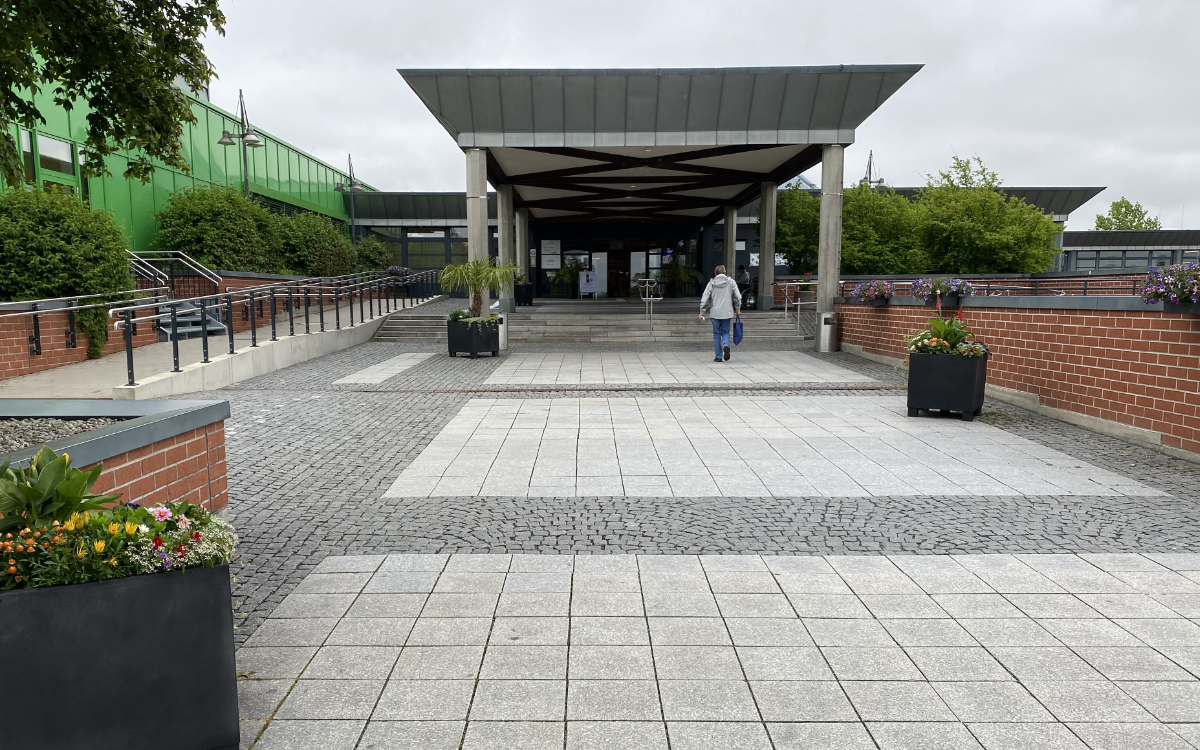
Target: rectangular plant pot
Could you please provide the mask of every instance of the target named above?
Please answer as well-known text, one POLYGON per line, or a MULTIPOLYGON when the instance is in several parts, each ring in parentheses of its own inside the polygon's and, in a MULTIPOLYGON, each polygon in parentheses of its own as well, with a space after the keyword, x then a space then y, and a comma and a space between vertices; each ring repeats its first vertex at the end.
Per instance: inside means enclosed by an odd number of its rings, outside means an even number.
MULTIPOLYGON (((947 294, 941 296, 942 307, 956 308, 960 306, 961 296, 957 294, 947 294)), ((936 307, 937 303, 937 295, 931 295, 925 302, 925 306, 936 307)))
POLYGON ((132 748, 171 748, 175 750, 236 750, 240 740, 229 567, 225 565, 99 582, 0 592, 0 671, 8 685, 0 702, 0 733, 5 747, 47 750, 128 750, 132 748))
POLYGON ((1163 311, 1167 313, 1182 314, 1195 314, 1200 315, 1200 303, 1177 304, 1164 302, 1163 311))
POLYGON ((874 299, 870 299, 858 301, 858 304, 869 306, 884 306, 888 305, 889 299, 887 298, 876 298, 874 299))
POLYGON ((912 353, 909 357, 909 375, 907 404, 909 416, 918 416, 920 410, 960 412, 964 421, 971 421, 981 411, 984 400, 988 355, 969 357, 959 355, 912 353))
POLYGON ((450 356, 455 356, 459 353, 466 353, 472 358, 477 358, 480 353, 489 352, 494 356, 498 356, 499 350, 499 325, 472 325, 462 321, 447 320, 447 336, 448 348, 450 356))
POLYGON ((534 284, 519 284, 514 286, 514 297, 517 306, 532 306, 534 295, 534 284))

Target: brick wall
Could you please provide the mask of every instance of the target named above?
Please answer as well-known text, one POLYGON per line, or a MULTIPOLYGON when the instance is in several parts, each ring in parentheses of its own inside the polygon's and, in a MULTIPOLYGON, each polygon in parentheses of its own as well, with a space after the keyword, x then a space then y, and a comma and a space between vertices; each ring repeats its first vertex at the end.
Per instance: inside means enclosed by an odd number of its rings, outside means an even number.
MULTIPOLYGON (((963 307, 966 322, 993 353, 989 362, 988 383, 1037 395, 1041 404, 1159 432, 1163 444, 1200 454, 1200 316, 1162 313, 1154 310, 1112 311, 963 307)), ((839 303, 839 335, 841 342, 861 347, 866 352, 893 357, 905 357, 904 338, 936 314, 930 307, 896 305, 877 307, 839 303)))
MULTIPOLYGON (((76 348, 68 348, 68 313, 63 310, 53 310, 38 313, 42 354, 32 354, 30 340, 34 330, 32 317, 11 315, 0 319, 0 379, 38 372, 87 359, 88 337, 76 326, 76 348)), ((135 348, 157 342, 158 335, 153 322, 138 323, 134 343, 135 348)), ((103 350, 104 356, 124 349, 123 332, 114 330, 110 319, 108 341, 103 350)))
POLYGON ((218 511, 228 503, 225 446, 223 421, 204 426, 104 460, 104 468, 93 490, 98 493, 121 493, 124 501, 132 501, 147 505, 184 501, 203 506, 211 511, 218 511))

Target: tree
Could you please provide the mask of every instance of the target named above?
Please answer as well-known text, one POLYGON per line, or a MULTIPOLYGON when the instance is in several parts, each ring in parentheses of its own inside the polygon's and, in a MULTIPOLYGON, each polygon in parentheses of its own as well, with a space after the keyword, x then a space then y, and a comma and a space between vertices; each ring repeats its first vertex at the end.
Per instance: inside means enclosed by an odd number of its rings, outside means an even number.
POLYGON ((919 246, 916 233, 918 210, 908 198, 891 190, 881 191, 866 185, 858 185, 843 192, 843 230, 841 272, 847 274, 897 274, 918 273, 924 271, 927 265, 926 257, 919 246))
POLYGON ((494 258, 472 260, 462 264, 449 264, 442 270, 441 285, 444 291, 451 292, 458 290, 466 291, 470 299, 468 317, 478 318, 484 315, 482 293, 487 290, 497 293, 503 288, 510 287, 521 270, 520 266, 508 264, 500 266, 494 258))
MULTIPOLYGON (((61 191, 12 190, 0 192, 0 300, 26 300, 124 292, 133 287, 125 237, 113 218, 106 212, 87 208, 74 196, 61 191)), ((78 317, 80 328, 88 337, 88 357, 99 357, 107 339, 106 310, 98 308, 79 311, 78 317)))
POLYGON ((293 274, 320 276, 337 276, 354 273, 356 263, 355 252, 345 231, 330 219, 318 214, 305 212, 289 216, 276 216, 282 237, 284 266, 293 274))
POLYGON ((798 182, 777 191, 776 252, 785 256, 791 274, 800 274, 816 270, 819 234, 820 200, 801 188, 798 182))
POLYGON ((381 241, 374 233, 360 239, 355 246, 358 271, 383 271, 393 264, 393 253, 391 247, 386 243, 381 241))
POLYGON ((223 186, 193 188, 172 194, 167 205, 155 215, 160 226, 154 242, 157 249, 186 253, 210 268, 223 270, 275 273, 282 269, 281 256, 283 247, 281 222, 288 220, 284 217, 276 217, 257 202, 244 196, 242 191, 223 186))
POLYGON ((190 169, 181 142, 184 124, 196 121, 188 98, 173 82, 180 80, 193 90, 205 89, 215 73, 203 50, 201 38, 209 26, 222 35, 225 19, 216 0, 75 0, 71 2, 48 2, 44 0, 8 0, 0 11, 0 159, 0 172, 11 187, 25 181, 20 154, 11 132, 14 122, 29 130, 45 122, 37 103, 47 86, 55 103, 67 109, 82 101, 89 107, 84 172, 88 175, 108 174, 104 157, 122 150, 131 154, 124 176, 147 180, 154 169, 154 160, 186 172, 190 169))
POLYGON ((1047 271, 1059 250, 1052 245, 1059 227, 1039 209, 1019 199, 1006 196, 1001 190, 999 176, 987 169, 979 158, 968 160, 954 157, 950 169, 930 178, 918 197, 917 237, 934 270, 946 273, 1029 273, 1047 271))
POLYGON ((1112 202, 1107 215, 1096 215, 1095 230, 1162 230, 1161 221, 1156 217, 1150 217, 1144 207, 1139 203, 1132 203, 1123 196, 1119 200, 1112 202))

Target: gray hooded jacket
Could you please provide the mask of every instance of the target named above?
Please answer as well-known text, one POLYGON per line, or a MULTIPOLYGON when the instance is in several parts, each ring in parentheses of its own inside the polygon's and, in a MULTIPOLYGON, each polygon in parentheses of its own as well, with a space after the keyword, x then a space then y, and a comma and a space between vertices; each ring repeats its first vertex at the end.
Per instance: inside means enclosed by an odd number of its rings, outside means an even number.
POLYGON ((731 319, 739 312, 742 301, 740 293, 734 280, 723 274, 719 274, 710 281, 704 291, 701 301, 701 313, 711 309, 710 317, 714 319, 731 319))

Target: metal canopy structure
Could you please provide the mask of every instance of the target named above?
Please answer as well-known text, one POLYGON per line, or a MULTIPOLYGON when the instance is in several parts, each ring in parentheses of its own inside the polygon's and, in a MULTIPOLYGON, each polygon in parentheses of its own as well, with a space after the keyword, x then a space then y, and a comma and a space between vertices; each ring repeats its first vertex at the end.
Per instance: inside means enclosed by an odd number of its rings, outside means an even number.
POLYGON ((513 185, 515 204, 528 209, 532 218, 545 221, 694 221, 707 224, 720 219, 724 205, 742 206, 759 195, 762 182, 780 184, 819 163, 823 144, 853 144, 856 128, 920 69, 921 65, 840 66, 697 69, 598 70, 403 70, 398 71, 462 149, 487 149, 487 180, 494 185, 513 185))

